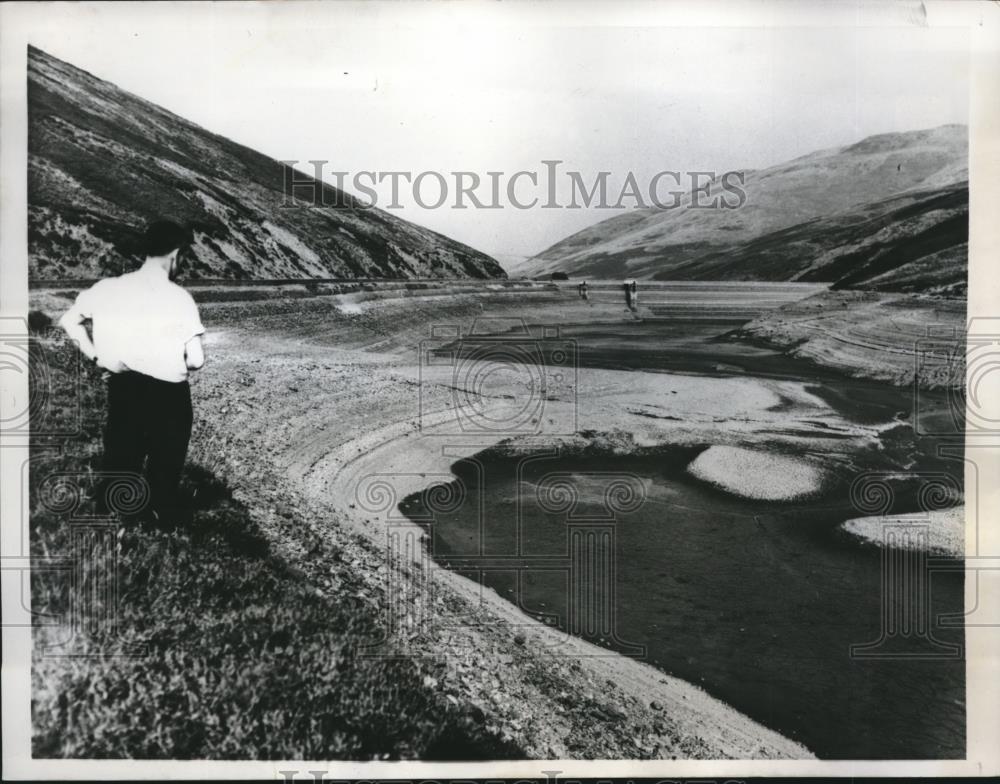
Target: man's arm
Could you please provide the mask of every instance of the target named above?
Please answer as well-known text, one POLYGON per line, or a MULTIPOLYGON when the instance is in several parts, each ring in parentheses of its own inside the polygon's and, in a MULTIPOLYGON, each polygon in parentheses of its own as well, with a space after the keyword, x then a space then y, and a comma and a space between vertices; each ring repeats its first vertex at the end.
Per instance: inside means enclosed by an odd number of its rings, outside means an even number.
POLYGON ((205 359, 203 345, 201 335, 196 335, 185 344, 185 359, 186 367, 190 370, 196 370, 201 368, 204 364, 205 359))
POLYGON ((88 317, 80 309, 78 303, 74 303, 60 319, 59 323, 70 339, 76 343, 83 354, 90 360, 96 360, 96 348, 84 324, 88 317))

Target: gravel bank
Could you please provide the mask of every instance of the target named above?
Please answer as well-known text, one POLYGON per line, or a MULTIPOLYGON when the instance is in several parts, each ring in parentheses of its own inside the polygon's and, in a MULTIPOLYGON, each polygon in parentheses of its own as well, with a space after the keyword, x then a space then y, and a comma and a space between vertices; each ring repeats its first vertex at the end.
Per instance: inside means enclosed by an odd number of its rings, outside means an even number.
POLYGON ((826 473, 808 461, 752 449, 728 446, 712 446, 703 452, 689 465, 688 470, 691 475, 729 493, 745 498, 759 500, 789 501, 809 497, 819 492, 827 480, 826 473))
POLYGON ((891 540, 892 546, 910 550, 920 549, 927 553, 962 558, 965 553, 965 505, 947 509, 909 515, 871 516, 847 520, 840 527, 847 534, 867 544, 884 548, 887 544, 887 534, 894 531, 898 533, 909 532, 906 536, 895 535, 891 540))

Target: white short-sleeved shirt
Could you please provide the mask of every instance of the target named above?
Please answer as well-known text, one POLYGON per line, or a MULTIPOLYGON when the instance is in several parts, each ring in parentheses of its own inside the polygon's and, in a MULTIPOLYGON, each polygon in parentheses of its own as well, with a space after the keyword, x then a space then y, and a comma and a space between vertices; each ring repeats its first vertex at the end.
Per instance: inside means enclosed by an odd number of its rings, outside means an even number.
POLYGON ((75 307, 84 317, 92 320, 92 332, 98 364, 114 372, 130 370, 169 382, 181 382, 188 378, 188 370, 185 360, 185 345, 193 338, 204 333, 197 307, 191 295, 181 287, 170 281, 164 270, 148 265, 136 271, 100 281, 78 295, 75 307))

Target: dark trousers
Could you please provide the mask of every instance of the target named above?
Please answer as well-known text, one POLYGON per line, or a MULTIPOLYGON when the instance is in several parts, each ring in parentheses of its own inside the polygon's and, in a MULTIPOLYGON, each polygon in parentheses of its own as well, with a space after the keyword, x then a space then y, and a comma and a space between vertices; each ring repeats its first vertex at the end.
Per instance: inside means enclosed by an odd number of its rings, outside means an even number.
POLYGON ((185 461, 193 420, 189 382, 171 383, 133 372, 113 374, 108 381, 108 416, 104 436, 104 455, 102 468, 107 474, 98 493, 98 510, 103 513, 121 511, 138 514, 152 510, 162 522, 175 522, 179 510, 177 494, 180 475, 185 461), (142 475, 143 463, 150 492, 147 504, 138 498, 129 500, 128 493, 115 495, 113 487, 116 475, 142 475))

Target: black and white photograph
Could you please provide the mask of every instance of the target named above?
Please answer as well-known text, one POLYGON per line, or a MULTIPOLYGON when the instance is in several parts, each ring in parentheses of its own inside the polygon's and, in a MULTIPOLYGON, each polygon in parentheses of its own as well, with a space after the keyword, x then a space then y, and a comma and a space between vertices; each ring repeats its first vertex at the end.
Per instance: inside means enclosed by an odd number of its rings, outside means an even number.
POLYGON ((990 2, 223 2, 17 3, 0 6, 2 480, 4 765, 10 778, 265 778, 296 781, 469 775, 549 780, 594 776, 997 775, 1000 695, 1000 267, 1000 6, 990 2))

